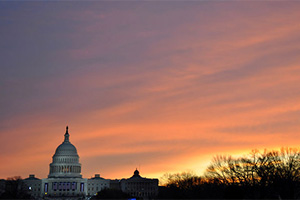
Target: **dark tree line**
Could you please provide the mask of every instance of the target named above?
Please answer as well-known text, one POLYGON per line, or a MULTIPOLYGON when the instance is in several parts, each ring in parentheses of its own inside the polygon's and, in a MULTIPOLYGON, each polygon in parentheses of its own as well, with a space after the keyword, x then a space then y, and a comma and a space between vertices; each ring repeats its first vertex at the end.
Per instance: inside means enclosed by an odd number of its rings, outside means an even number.
POLYGON ((91 199, 127 199, 131 198, 130 195, 125 193, 120 190, 116 189, 110 189, 106 188, 102 190, 97 193, 97 195, 92 197, 91 199))
POLYGON ((166 180, 165 186, 160 188, 160 193, 158 198, 182 198, 199 199, 203 198, 208 199, 296 199, 300 198, 300 150, 288 148, 284 148, 279 151, 267 151, 261 152, 254 150, 249 155, 238 158, 234 158, 230 156, 218 156, 214 157, 211 164, 207 169, 205 175, 201 177, 195 175, 191 173, 171 174, 167 174, 162 178, 166 180))
POLYGON ((33 199, 29 193, 28 192, 27 187, 21 178, 22 177, 15 176, 17 177, 12 177, 7 179, 5 182, 5 187, 3 193, 0 194, 0 199, 33 199))

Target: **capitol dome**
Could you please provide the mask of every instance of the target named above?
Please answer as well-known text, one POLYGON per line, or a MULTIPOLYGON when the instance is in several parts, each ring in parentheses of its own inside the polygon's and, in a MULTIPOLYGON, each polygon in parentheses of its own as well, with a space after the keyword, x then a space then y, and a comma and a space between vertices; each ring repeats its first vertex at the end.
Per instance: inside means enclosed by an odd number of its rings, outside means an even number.
POLYGON ((76 147, 69 141, 69 136, 68 127, 66 127, 66 132, 64 136, 64 140, 63 143, 58 146, 52 158, 52 162, 50 165, 50 172, 48 176, 49 178, 60 177, 81 177, 81 165, 79 162, 79 158, 76 147))
POLYGON ((75 155, 75 156, 77 155, 78 157, 77 151, 75 146, 69 142, 64 141, 61 145, 58 146, 55 152, 55 155, 53 156, 64 155, 75 155))

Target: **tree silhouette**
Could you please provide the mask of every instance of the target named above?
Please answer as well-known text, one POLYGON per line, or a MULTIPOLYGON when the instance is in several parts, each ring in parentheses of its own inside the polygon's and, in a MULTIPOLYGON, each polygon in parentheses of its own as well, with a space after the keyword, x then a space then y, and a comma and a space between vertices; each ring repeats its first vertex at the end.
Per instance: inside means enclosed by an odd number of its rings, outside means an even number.
POLYGON ((299 198, 299 193, 300 173, 300 154, 299 150, 290 148, 282 148, 281 151, 268 151, 266 150, 262 153, 256 150, 253 151, 247 156, 235 159, 230 156, 215 156, 210 166, 208 167, 205 175, 212 183, 221 184, 229 188, 237 187, 243 190, 243 195, 239 198, 272 198, 276 197, 285 198, 299 198))
POLYGON ((163 176, 162 178, 165 186, 170 187, 176 187, 182 189, 189 189, 196 186, 201 184, 201 177, 200 177, 196 175, 192 172, 181 172, 183 173, 168 174, 168 173, 163 176))
POLYGON ((114 189, 110 189, 106 188, 97 193, 97 195, 92 197, 91 199, 126 199, 130 198, 130 195, 121 191, 121 190, 114 189))
POLYGON ((15 177, 11 177, 6 180, 5 183, 5 189, 4 193, 0 196, 0 199, 30 199, 31 197, 31 196, 28 192, 27 187, 21 178, 22 177, 16 176, 15 177))

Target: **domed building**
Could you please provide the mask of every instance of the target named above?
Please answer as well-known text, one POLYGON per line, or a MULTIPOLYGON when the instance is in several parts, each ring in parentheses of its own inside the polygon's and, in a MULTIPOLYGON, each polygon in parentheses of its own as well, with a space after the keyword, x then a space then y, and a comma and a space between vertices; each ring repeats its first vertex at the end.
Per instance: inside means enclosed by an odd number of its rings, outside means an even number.
POLYGON ((158 179, 152 179, 141 177, 138 170, 136 169, 134 172, 133 176, 128 179, 122 179, 120 182, 120 186, 122 191, 130 195, 130 196, 135 197, 139 199, 151 199, 158 195, 158 179))
POLYGON ((71 143, 69 139, 70 135, 68 131, 68 127, 66 127, 66 132, 64 136, 64 141, 57 147, 55 152, 52 158, 52 163, 50 163, 50 168, 48 178, 42 180, 42 193, 45 198, 53 198, 57 199, 57 197, 70 197, 83 198, 86 196, 87 186, 87 179, 82 178, 81 171, 81 165, 79 162, 79 158, 76 147, 71 143))
POLYGON ((57 147, 55 153, 52 158, 52 162, 50 165, 50 172, 48 176, 48 178, 52 178, 69 177, 76 178, 74 177, 80 178, 82 177, 80 173, 81 173, 81 165, 79 162, 79 158, 76 147, 69 141, 69 138, 68 127, 66 127, 66 132, 64 136, 65 137, 63 143, 57 147))
POLYGON ((94 196, 100 191, 106 188, 121 190, 126 193, 132 196, 144 199, 148 199, 157 195, 158 189, 158 179, 150 179, 141 177, 138 170, 136 170, 131 178, 127 179, 117 179, 113 180, 101 178, 99 173, 94 175, 96 176, 89 179, 82 178, 81 171, 81 165, 79 161, 79 156, 76 148, 70 141, 70 136, 68 128, 67 126, 64 136, 64 140, 56 149, 49 167, 49 171, 48 178, 42 179, 36 178, 34 174, 29 175, 24 181, 28 188, 28 191, 32 197, 39 200, 42 199, 54 199, 58 200, 63 199, 65 200, 70 199, 74 200, 83 199, 88 199, 93 196, 94 196))

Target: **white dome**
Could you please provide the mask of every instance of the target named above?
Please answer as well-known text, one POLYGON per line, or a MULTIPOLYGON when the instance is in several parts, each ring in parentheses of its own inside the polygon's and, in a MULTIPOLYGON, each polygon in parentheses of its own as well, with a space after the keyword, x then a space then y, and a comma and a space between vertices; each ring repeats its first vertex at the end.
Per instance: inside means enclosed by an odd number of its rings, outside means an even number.
POLYGON ((70 143, 69 138, 68 127, 66 127, 66 132, 64 136, 65 137, 63 143, 58 146, 53 157, 52 163, 50 165, 50 172, 48 176, 49 177, 81 177, 80 172, 81 174, 81 165, 79 162, 79 157, 77 153, 76 147, 72 144, 70 143))
POLYGON ((58 146, 55 152, 54 156, 62 155, 73 156, 78 156, 77 151, 74 145, 69 142, 65 142, 65 141, 60 145, 58 146))

